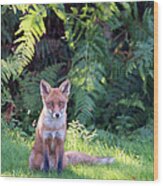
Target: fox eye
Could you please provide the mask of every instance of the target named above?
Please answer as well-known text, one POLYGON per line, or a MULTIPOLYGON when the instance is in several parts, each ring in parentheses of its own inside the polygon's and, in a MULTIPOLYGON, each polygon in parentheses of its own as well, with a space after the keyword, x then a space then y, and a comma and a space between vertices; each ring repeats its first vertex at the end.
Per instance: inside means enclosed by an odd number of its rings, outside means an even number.
POLYGON ((63 107, 64 106, 64 102, 59 102, 59 107, 63 107))
POLYGON ((48 106, 50 107, 53 106, 53 102, 48 102, 47 105, 48 106))

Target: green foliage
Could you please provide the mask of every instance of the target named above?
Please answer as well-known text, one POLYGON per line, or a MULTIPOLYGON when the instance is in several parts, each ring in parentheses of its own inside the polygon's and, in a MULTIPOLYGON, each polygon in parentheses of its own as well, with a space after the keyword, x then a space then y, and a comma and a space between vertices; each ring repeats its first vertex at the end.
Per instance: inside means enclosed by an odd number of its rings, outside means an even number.
POLYGON ((95 137, 97 135, 95 130, 93 131, 88 131, 84 125, 79 123, 79 121, 73 121, 70 123, 68 123, 68 132, 67 132, 70 137, 71 135, 71 140, 73 144, 76 140, 77 139, 83 140, 85 143, 89 143, 92 142, 92 141, 95 137))
MULTIPOLYGON (((40 41, 40 38, 46 31, 43 19, 47 16, 45 7, 41 5, 33 5, 32 7, 28 7, 27 9, 27 13, 29 13, 25 15, 20 18, 21 21, 19 25, 19 29, 17 30, 15 34, 16 36, 21 35, 13 42, 16 43, 16 44, 19 43, 19 44, 15 51, 15 55, 17 56, 17 60, 19 60, 22 65, 22 68, 28 64, 29 63, 30 63, 34 55, 35 49, 34 49, 36 42, 36 41, 40 41)), ((24 11, 24 8, 20 9, 20 10, 24 11)), ((21 69, 20 74, 22 71, 21 69)))
MULTIPOLYGON (((25 15, 19 18, 21 21, 18 29, 15 34, 16 36, 19 35, 19 38, 14 41, 14 43, 19 43, 19 45, 17 46, 13 56, 8 57, 6 61, 2 59, 2 74, 6 74, 2 76, 2 80, 6 81, 5 82, 11 78, 11 74, 14 78, 15 77, 21 74, 25 66, 29 63, 30 63, 33 57, 35 51, 34 48, 37 40, 38 41, 39 41, 41 36, 45 33, 45 28, 43 20, 46 16, 46 10, 43 6, 37 5, 39 6, 33 5, 33 7, 28 7, 28 14, 25 15)), ((20 5, 19 11, 20 9, 23 13, 24 12, 24 8, 20 5)), ((15 6, 17 7, 18 6, 19 8, 19 5, 15 6)))
POLYGON ((117 13, 115 17, 120 18, 121 24, 117 23, 116 29, 120 29, 124 28, 120 33, 113 38, 114 42, 112 42, 110 48, 114 47, 114 51, 116 55, 112 57, 110 64, 111 69, 107 68, 110 75, 107 79, 108 84, 107 86, 109 90, 105 100, 104 110, 97 115, 105 114, 107 109, 108 111, 107 115, 104 119, 107 121, 106 125, 109 130, 113 130, 118 132, 122 134, 127 132, 132 131, 136 128, 141 126, 148 122, 153 116, 149 118, 148 112, 150 112, 149 105, 152 109, 153 105, 153 93, 151 92, 153 89, 153 17, 151 11, 151 9, 147 8, 142 16, 142 22, 137 8, 137 3, 130 4, 126 3, 121 3, 124 9, 124 13, 122 14, 117 13))
MULTIPOLYGON (((107 43, 102 33, 102 29, 99 26, 95 25, 94 16, 93 12, 92 14, 89 19, 85 22, 81 21, 88 15, 85 13, 87 15, 80 15, 79 19, 80 21, 76 23, 75 28, 72 32, 72 30, 70 23, 67 23, 68 30, 65 32, 70 36, 73 31, 74 38, 67 38, 69 42, 69 46, 73 48, 72 67, 69 73, 69 76, 72 81, 74 88, 71 94, 75 94, 74 98, 75 104, 74 111, 75 117, 85 124, 89 121, 93 122, 93 118, 95 107, 95 101, 98 96, 98 94, 105 91, 102 84, 102 80, 104 79, 106 74, 104 69, 103 64, 106 60, 107 50, 107 43), (77 31, 81 26, 81 31, 77 31), (74 31, 78 32, 76 33, 76 35, 74 31), (76 27, 80 27, 78 29, 76 27), (83 35, 83 37, 80 36, 83 35)), ((87 5, 81 9, 89 11, 87 5)))
POLYGON ((66 78, 70 78, 72 85, 71 95, 68 108, 68 121, 77 120, 91 130, 97 128, 108 130, 116 134, 123 135, 128 135, 138 129, 149 125, 153 126, 153 83, 154 79, 153 72, 153 53, 154 49, 153 38, 153 2, 126 2, 122 3, 93 3, 71 4, 24 5, 2 6, 2 54, 3 58, 1 62, 2 70, 2 105, 6 108, 6 102, 15 102, 16 108, 14 119, 23 121, 20 127, 30 135, 34 128, 29 130, 28 126, 32 126, 32 124, 37 118, 41 109, 41 99, 39 93, 39 82, 42 78, 46 80, 53 86, 57 86, 66 78), (12 43, 12 47, 5 53, 5 47, 12 43), (14 19, 5 19, 8 16, 14 19), (14 20, 10 25, 11 20, 14 20))
MULTIPOLYGON (((19 26, 19 28, 15 33, 16 36, 20 36, 14 41, 14 44, 18 44, 15 50, 13 55, 11 55, 4 60, 1 61, 2 67, 1 72, 2 70, 2 83, 5 82, 6 85, 9 80, 14 80, 18 78, 26 66, 31 62, 34 55, 35 50, 34 48, 37 40, 38 41, 39 41, 41 36, 45 33, 45 28, 43 18, 47 17, 46 16, 46 9, 41 5, 36 6, 38 5, 28 6, 30 5, 24 6, 18 5, 12 7, 16 14, 16 9, 17 9, 23 13, 27 12, 27 14, 20 17, 19 19, 21 20, 19 26)), ((7 12, 5 6, 1 8, 5 10, 2 11, 4 18, 5 16, 5 12, 7 12)), ((6 89, 4 84, 2 84, 2 92, 4 92, 6 89)), ((9 98, 4 97, 3 99, 4 103, 9 98)))
POLYGON ((145 111, 145 108, 143 103, 138 96, 140 96, 138 94, 134 94, 130 96, 132 97, 128 99, 127 97, 126 99, 124 98, 120 100, 119 99, 118 105, 123 105, 127 107, 127 108, 132 107, 136 107, 144 111, 145 111))
MULTIPOLYGON (((31 8, 30 6, 27 12, 29 13, 25 15, 20 18, 21 21, 19 27, 20 28, 16 31, 15 35, 19 35, 22 34, 19 38, 14 41, 14 43, 19 43, 19 45, 16 49, 15 54, 20 57, 19 58, 27 63, 29 63, 32 59, 35 50, 34 49, 36 42, 36 41, 40 41, 40 37, 46 32, 46 30, 43 19, 47 16, 45 7, 41 5, 33 5, 31 8)), ((24 9, 23 7, 22 12, 24 9)))
POLYGON ((4 59, 13 52, 13 48, 14 48, 12 43, 15 38, 14 31, 15 33, 15 28, 19 23, 20 12, 19 12, 16 14, 15 15, 11 8, 11 7, 7 5, 3 5, 5 6, 1 6, 1 28, 4 28, 2 29, 1 30, 1 57, 4 59), (13 21, 10 21, 11 20, 13 21))

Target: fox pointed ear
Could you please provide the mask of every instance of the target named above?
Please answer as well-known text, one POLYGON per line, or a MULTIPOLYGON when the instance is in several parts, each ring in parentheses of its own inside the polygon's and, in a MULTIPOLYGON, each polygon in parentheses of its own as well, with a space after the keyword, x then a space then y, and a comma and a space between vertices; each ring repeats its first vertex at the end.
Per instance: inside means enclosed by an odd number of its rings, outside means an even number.
POLYGON ((51 88, 50 84, 45 81, 46 80, 41 80, 40 85, 40 92, 41 96, 47 96, 50 92, 51 88))
POLYGON ((70 93, 71 84, 69 80, 65 80, 59 87, 59 88, 63 95, 66 95, 64 96, 68 97, 70 93))

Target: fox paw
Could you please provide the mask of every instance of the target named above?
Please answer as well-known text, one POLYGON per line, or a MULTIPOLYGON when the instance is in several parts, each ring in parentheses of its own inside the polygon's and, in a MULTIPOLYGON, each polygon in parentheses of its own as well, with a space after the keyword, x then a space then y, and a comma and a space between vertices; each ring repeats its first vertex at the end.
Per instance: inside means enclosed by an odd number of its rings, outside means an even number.
POLYGON ((42 170, 45 172, 48 172, 50 167, 49 168, 49 163, 48 159, 45 159, 45 160, 43 164, 42 170))
POLYGON ((43 169, 43 171, 47 173, 49 171, 49 167, 48 166, 44 166, 43 169))
POLYGON ((63 169, 62 166, 62 160, 60 163, 60 160, 58 164, 57 171, 58 175, 61 175, 63 169))

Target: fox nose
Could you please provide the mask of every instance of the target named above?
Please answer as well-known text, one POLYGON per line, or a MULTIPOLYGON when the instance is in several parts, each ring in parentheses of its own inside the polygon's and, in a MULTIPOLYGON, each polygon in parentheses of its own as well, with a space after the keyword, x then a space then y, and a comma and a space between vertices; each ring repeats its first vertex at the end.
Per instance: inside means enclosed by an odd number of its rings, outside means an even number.
POLYGON ((60 113, 56 112, 57 113, 53 113, 53 118, 57 118, 57 119, 62 115, 60 113))

